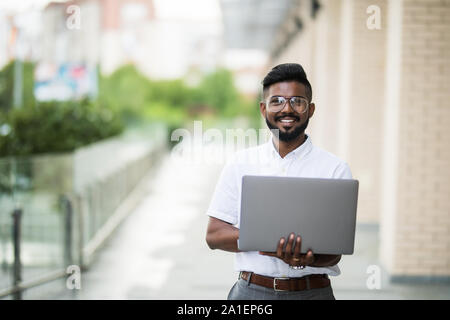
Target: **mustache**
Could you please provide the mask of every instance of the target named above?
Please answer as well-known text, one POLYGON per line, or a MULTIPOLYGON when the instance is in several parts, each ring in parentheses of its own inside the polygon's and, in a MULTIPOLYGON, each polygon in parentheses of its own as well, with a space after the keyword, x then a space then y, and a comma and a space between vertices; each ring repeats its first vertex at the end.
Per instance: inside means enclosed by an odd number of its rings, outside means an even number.
POLYGON ((275 117, 276 122, 277 121, 283 118, 288 117, 293 118, 298 121, 300 119, 297 115, 291 114, 286 114, 282 115, 275 117))

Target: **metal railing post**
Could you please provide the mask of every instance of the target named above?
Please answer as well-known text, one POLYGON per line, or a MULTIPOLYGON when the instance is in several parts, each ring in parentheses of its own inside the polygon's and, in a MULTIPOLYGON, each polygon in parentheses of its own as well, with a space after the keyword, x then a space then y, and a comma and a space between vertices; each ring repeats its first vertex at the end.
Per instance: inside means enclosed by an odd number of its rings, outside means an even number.
POLYGON ((66 267, 72 265, 73 261, 72 252, 72 242, 73 220, 73 210, 71 200, 66 196, 63 197, 64 209, 64 214, 65 212, 64 219, 64 261, 66 267))
MULTIPOLYGON (((65 264, 66 272, 72 268, 73 262, 73 251, 72 253, 73 245, 73 227, 74 229, 73 220, 73 205, 70 197, 64 194, 63 198, 65 218, 64 229, 64 260, 65 264)), ((78 290, 72 290, 72 298, 75 298, 78 290)), ((66 280, 66 287, 67 283, 68 278, 66 280)))
POLYGON ((16 300, 22 300, 22 293, 20 289, 20 284, 22 280, 22 275, 21 252, 21 225, 22 209, 17 208, 12 212, 13 224, 12 228, 14 255, 13 282, 13 284, 15 291, 12 297, 16 300))
POLYGON ((84 262, 83 247, 84 249, 85 235, 86 230, 85 227, 85 212, 89 209, 86 209, 88 205, 88 198, 85 191, 84 193, 79 193, 75 195, 76 207, 77 212, 76 221, 77 227, 76 231, 77 241, 76 257, 81 269, 85 266, 84 262))

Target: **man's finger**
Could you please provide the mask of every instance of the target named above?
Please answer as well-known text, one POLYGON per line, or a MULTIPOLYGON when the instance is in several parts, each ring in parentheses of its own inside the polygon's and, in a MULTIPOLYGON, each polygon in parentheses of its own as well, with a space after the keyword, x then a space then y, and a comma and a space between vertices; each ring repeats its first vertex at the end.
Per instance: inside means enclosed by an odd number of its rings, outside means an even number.
POLYGON ((287 243, 285 251, 284 258, 290 260, 292 256, 292 250, 294 243, 294 233, 290 234, 289 239, 287 243))
POLYGON ((284 247, 285 241, 284 237, 282 237, 279 242, 277 250, 277 256, 282 259, 284 255, 283 253, 283 249, 284 247))
POLYGON ((309 249, 305 257, 305 265, 311 265, 314 261, 314 256, 312 251, 310 250, 309 249))
POLYGON ((298 235, 296 239, 296 243, 294 249, 293 259, 296 261, 299 261, 296 259, 300 259, 301 240, 301 237, 298 235))

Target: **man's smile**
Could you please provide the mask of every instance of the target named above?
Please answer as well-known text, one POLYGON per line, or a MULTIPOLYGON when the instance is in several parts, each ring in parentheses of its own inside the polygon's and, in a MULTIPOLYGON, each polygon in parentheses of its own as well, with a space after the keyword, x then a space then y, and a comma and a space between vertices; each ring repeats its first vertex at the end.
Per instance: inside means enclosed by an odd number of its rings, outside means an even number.
POLYGON ((299 118, 294 116, 281 116, 276 118, 276 121, 281 123, 283 127, 290 127, 294 126, 295 123, 299 121, 299 118))

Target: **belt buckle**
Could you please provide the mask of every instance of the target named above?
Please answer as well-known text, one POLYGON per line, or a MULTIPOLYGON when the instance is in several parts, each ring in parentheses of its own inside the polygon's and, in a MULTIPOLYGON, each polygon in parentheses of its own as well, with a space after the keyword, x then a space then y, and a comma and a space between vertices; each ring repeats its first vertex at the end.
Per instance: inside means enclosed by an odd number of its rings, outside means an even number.
POLYGON ((287 280, 290 278, 286 277, 275 277, 273 280, 273 289, 276 291, 280 292, 284 291, 288 291, 289 290, 277 289, 276 287, 277 285, 276 280, 287 280))

